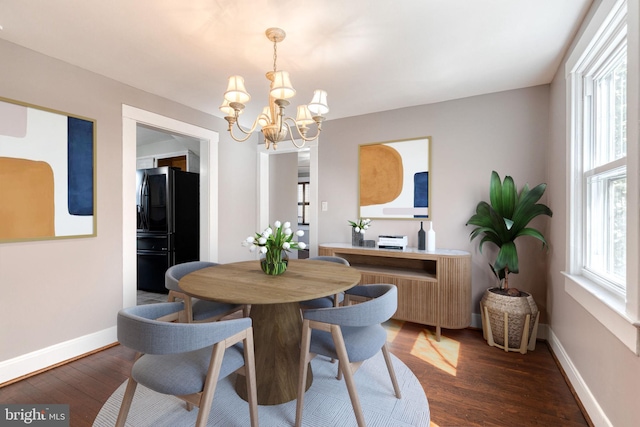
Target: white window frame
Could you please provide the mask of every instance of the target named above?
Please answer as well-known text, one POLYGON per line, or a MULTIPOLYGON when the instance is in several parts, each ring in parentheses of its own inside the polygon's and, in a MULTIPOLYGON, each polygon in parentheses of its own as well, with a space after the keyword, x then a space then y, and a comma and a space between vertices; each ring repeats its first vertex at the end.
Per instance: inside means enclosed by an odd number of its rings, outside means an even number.
POLYGON ((303 222, 298 222, 298 225, 309 225, 309 214, 305 215, 305 206, 310 208, 310 193, 309 195, 310 189, 310 182, 298 182, 298 186, 303 186, 303 198, 298 200, 298 206, 302 208, 302 214, 303 222), (307 200, 305 203, 305 199, 307 200))
POLYGON ((567 180, 568 210, 567 223, 568 229, 566 250, 567 270, 565 274, 565 291, 570 295, 636 354, 640 356, 640 290, 638 269, 639 259, 639 213, 638 194, 639 168, 638 131, 639 75, 640 51, 639 34, 640 8, 637 1, 615 0, 603 0, 577 42, 566 63, 567 99, 567 180), (583 87, 581 71, 599 55, 607 55, 606 51, 601 50, 605 43, 621 36, 621 25, 626 27, 627 49, 627 154, 626 162, 627 174, 627 248, 626 290, 624 294, 607 287, 582 271, 583 241, 583 178, 582 174, 583 156, 583 87))

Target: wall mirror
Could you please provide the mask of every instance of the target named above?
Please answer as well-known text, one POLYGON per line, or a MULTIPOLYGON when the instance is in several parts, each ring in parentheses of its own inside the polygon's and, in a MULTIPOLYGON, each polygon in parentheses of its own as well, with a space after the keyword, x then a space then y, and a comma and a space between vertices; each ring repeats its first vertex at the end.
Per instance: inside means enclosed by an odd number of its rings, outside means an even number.
POLYGON ((359 145, 359 214, 360 218, 393 219, 424 219, 430 217, 430 186, 432 179, 430 171, 431 157, 430 150, 431 136, 410 139, 398 140, 359 145))

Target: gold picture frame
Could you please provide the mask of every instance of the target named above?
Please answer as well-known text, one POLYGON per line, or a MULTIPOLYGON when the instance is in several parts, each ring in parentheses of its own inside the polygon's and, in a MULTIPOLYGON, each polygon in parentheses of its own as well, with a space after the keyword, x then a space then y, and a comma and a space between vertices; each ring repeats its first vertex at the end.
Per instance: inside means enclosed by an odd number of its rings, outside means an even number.
POLYGON ((423 220, 431 217, 431 185, 432 179, 431 170, 431 136, 366 144, 359 145, 359 217, 375 219, 410 219, 423 220))

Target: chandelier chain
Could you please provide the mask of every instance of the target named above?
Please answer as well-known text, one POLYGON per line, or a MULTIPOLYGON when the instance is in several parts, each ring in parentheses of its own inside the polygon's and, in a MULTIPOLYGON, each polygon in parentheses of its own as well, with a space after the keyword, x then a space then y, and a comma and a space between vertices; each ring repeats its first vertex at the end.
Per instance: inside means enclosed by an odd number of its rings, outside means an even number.
POLYGON ((274 41, 274 46, 273 63, 273 71, 274 73, 278 70, 276 68, 277 56, 277 43, 278 42, 274 41))

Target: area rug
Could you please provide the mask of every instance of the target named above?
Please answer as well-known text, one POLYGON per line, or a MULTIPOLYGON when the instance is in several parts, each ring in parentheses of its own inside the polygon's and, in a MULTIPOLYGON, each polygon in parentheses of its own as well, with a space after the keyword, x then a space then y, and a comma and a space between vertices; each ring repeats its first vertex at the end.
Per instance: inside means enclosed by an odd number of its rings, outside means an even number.
MULTIPOLYGON (((402 395, 401 399, 396 399, 381 351, 376 356, 366 361, 354 376, 366 424, 371 427, 390 427, 429 426, 430 416, 427 398, 417 378, 405 364, 392 355, 392 360, 402 395)), ((356 421, 344 380, 336 380, 337 364, 318 356, 312 362, 314 381, 306 393, 302 424, 307 427, 356 426, 356 421)), ((187 411, 184 402, 174 397, 159 394, 139 385, 126 423, 127 427, 191 427, 195 425, 198 410, 187 411)), ((237 395, 234 388, 235 375, 231 375, 218 384, 213 401, 213 405, 207 426, 238 427, 250 426, 248 404, 237 395)), ((294 426, 295 420, 296 400, 280 405, 260 405, 258 409, 259 425, 265 427, 294 426)), ((94 421, 93 427, 112 427, 115 423, 126 384, 126 381, 108 399, 94 421)))

